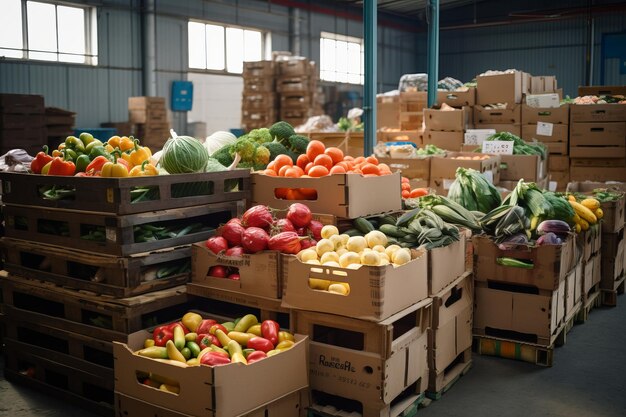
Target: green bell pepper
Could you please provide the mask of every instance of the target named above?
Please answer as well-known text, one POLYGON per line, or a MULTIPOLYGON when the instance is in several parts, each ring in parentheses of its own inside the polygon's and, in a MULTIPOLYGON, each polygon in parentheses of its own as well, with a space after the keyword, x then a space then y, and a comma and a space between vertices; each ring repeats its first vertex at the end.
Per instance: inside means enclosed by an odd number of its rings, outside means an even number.
POLYGON ((86 154, 81 154, 81 155, 77 157, 75 161, 76 167, 76 172, 84 172, 91 161, 90 156, 86 154))
POLYGON ((65 141, 66 149, 69 149, 78 152, 84 153, 85 149, 85 145, 84 144, 80 139, 75 137, 76 136, 68 136, 65 141))
POLYGON ((90 153, 93 148, 97 146, 104 146, 104 145, 100 140, 96 139, 95 139, 85 146, 85 153, 90 153))
POLYGON ((111 154, 105 150, 104 146, 99 145, 92 147, 89 151, 89 158, 92 160, 98 157, 99 156, 103 156, 110 160, 112 160, 111 154))
POLYGON ((79 138, 82 142, 84 146, 86 146, 95 140, 96 140, 93 136, 93 135, 87 132, 82 132, 79 136, 79 138))

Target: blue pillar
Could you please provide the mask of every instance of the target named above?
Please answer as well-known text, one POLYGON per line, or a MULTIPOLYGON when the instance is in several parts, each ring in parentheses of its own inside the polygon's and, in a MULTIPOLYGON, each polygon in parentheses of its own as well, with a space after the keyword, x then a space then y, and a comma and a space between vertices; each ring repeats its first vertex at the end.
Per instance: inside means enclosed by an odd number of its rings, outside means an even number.
POLYGON ((377 0, 364 0, 363 9, 364 19, 364 93, 363 108, 364 112, 363 116, 364 126, 364 156, 372 155, 376 139, 376 104, 377 82, 377 0))
POLYGON ((437 95, 438 70, 439 54, 439 0, 428 0, 429 19, 428 40, 428 56, 427 60, 428 64, 428 107, 432 107, 436 101, 437 95))

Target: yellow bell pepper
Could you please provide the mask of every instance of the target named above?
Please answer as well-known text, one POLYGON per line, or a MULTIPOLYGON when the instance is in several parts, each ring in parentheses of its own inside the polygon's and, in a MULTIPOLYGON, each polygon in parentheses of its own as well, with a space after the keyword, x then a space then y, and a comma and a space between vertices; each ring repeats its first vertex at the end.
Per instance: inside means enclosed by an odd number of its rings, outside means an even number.
POLYGON ((123 153, 122 156, 123 159, 130 163, 131 166, 135 166, 140 165, 145 161, 149 159, 152 155, 152 154, 149 148, 144 146, 144 147, 139 146, 139 140, 135 139, 134 142, 134 149, 129 152, 131 153, 123 153))
POLYGON ((111 154, 112 153, 116 150, 114 149, 120 149, 114 147, 110 144, 107 143, 104 147, 107 152, 111 154))
POLYGON ((128 151, 134 148, 135 146, 134 138, 132 136, 130 137, 123 136, 120 141, 119 144, 119 148, 123 151, 128 151))
POLYGON ((132 168, 129 173, 129 176, 133 177, 138 176, 151 176, 158 175, 158 172, 155 166, 149 163, 149 160, 145 160, 141 165, 137 165, 132 168))
POLYGON ((120 147, 120 143, 121 139, 119 136, 112 136, 107 142, 107 144, 111 146, 112 148, 116 148, 120 147))
POLYGON ((129 174, 128 168, 122 163, 118 161, 118 157, 119 151, 114 151, 113 155, 114 157, 114 161, 105 163, 102 168, 101 175, 103 177, 127 177, 129 174))

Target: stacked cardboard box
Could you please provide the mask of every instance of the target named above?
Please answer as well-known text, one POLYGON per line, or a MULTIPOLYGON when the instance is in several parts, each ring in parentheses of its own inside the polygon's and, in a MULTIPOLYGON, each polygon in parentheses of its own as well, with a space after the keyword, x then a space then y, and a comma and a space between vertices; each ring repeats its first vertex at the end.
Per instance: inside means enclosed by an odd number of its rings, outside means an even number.
POLYGON ((51 149, 56 148, 60 142, 66 139, 66 137, 74 134, 75 114, 74 112, 52 107, 45 107, 45 117, 47 136, 47 144, 51 149))
POLYGON ((170 126, 168 121, 165 101, 165 97, 129 97, 128 101, 129 115, 129 121, 135 125, 135 133, 144 145, 160 149, 169 137, 169 132, 170 126))
POLYGON ((423 111, 427 106, 427 92, 423 91, 417 91, 413 92, 400 92, 400 111, 399 115, 400 121, 400 130, 404 131, 421 130, 423 127, 423 111))
POLYGON ((498 105, 481 105, 479 104, 474 107, 474 127, 477 129, 494 129, 498 132, 509 132, 521 137, 521 114, 522 104, 509 104, 505 107, 498 105))
POLYGON ((431 144, 445 150, 454 151, 460 151, 464 141, 464 134, 469 125, 470 111, 470 107, 461 107, 463 108, 452 110, 424 109, 424 119, 425 129, 423 135, 423 144, 431 144))
POLYGON ((0 94, 0 154, 3 154, 14 148, 22 148, 33 155, 40 150, 42 145, 46 144, 46 132, 44 100, 43 96, 34 95, 0 94))
POLYGON ((280 119, 289 123, 294 126, 302 125, 312 114, 312 110, 319 101, 315 99, 317 95, 317 85, 318 81, 315 63, 303 57, 290 57, 289 59, 285 59, 278 62, 278 74, 276 90, 280 97, 280 119))
POLYGON ((279 103, 275 91, 275 77, 276 63, 273 61, 258 61, 254 62, 244 62, 243 78, 244 80, 244 88, 242 96, 242 127, 248 131, 256 128, 267 127, 276 121, 278 114, 278 109, 279 103))
POLYGON ((376 120, 377 129, 400 129, 400 95, 395 95, 387 96, 380 94, 377 97, 377 122, 376 120))
POLYGON ((430 171, 429 186, 435 190, 437 194, 447 195, 449 189, 455 178, 455 174, 458 167, 471 168, 483 173, 487 179, 495 185, 498 185, 500 181, 500 175, 501 155, 490 155, 478 153, 466 152, 449 152, 443 157, 437 157, 431 158, 430 167, 430 171))

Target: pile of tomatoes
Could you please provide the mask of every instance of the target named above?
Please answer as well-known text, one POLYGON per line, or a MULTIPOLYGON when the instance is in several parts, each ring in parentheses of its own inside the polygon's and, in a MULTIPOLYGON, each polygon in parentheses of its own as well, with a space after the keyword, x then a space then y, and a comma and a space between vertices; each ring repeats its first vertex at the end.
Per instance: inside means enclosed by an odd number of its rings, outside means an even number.
POLYGON ((428 188, 418 188, 412 189, 410 184, 410 180, 406 177, 402 177, 401 194, 403 199, 413 198, 417 198, 425 196, 429 194, 428 188))
POLYGON ((323 142, 317 140, 313 140, 309 142, 305 155, 304 153, 299 156, 295 165, 290 157, 282 154, 277 156, 273 161, 269 163, 266 170, 259 172, 269 176, 275 176, 295 178, 313 178, 322 177, 334 174, 360 174, 364 176, 375 176, 388 175, 392 173, 388 165, 379 162, 375 156, 363 157, 364 156, 355 157, 344 155, 343 151, 336 147, 330 147, 326 148, 323 142))

